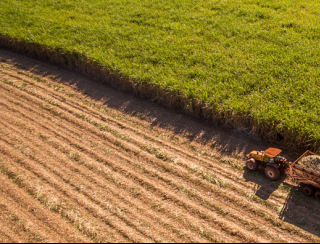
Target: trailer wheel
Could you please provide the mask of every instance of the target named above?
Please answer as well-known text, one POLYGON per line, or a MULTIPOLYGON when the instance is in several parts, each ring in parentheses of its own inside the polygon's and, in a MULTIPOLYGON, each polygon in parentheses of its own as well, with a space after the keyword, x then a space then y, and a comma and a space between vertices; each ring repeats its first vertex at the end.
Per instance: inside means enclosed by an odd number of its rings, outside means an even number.
POLYGON ((308 196, 311 196, 313 194, 314 190, 313 186, 309 185, 304 185, 302 191, 303 189, 304 194, 308 196))
POLYGON ((317 190, 315 193, 315 197, 319 200, 320 200, 320 190, 317 190))
POLYGON ((265 169, 265 174, 268 178, 272 180, 276 180, 279 179, 280 175, 280 171, 276 168, 271 166, 267 166, 265 169))
POLYGON ((246 166, 249 170, 254 171, 257 169, 257 164, 253 158, 251 158, 247 160, 246 165, 246 166))

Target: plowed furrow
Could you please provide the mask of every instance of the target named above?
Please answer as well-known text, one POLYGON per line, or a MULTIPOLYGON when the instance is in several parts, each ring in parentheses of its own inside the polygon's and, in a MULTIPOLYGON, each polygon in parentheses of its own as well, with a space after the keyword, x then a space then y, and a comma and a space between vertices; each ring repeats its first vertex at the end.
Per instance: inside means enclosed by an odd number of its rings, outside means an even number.
MULTIPOLYGON (((97 211, 93 203, 84 199, 83 199, 82 195, 75 191, 70 188, 74 188, 67 185, 64 182, 67 179, 62 175, 63 182, 58 182, 60 177, 61 180, 61 175, 57 178, 53 175, 55 172, 50 173, 44 169, 39 166, 36 169, 32 167, 32 162, 28 163, 28 160, 24 159, 22 162, 19 156, 15 156, 20 164, 24 166, 40 178, 47 182, 64 194, 69 198, 75 200, 78 204, 86 209, 94 209, 101 214, 103 212, 100 208, 97 211), (38 168, 41 168, 40 172, 38 168), (65 189, 69 188, 68 190, 65 189)), ((131 236, 133 230, 126 230, 125 226, 117 224, 118 220, 112 221, 113 217, 104 214, 99 216, 104 223, 111 226, 121 233, 121 234, 130 239, 129 235, 131 236)), ((146 239, 136 236, 134 237, 141 240, 141 241, 146 239)))
POLYGON ((2 188, 1 197, 11 203, 7 205, 8 211, 12 212, 18 219, 20 225, 23 230, 34 237, 43 240, 47 240, 53 242, 64 242, 72 240, 83 241, 88 241, 90 240, 79 236, 71 235, 72 231, 68 228, 66 223, 57 218, 52 214, 48 213, 37 201, 35 201, 19 188, 6 179, 8 178, 0 174, 0 180, 2 188), (30 212, 22 211, 17 210, 22 208, 20 206, 26 207, 26 209, 30 209, 30 212), (59 223, 59 225, 55 224, 59 223))
MULTIPOLYGON (((55 178, 45 171, 40 171, 44 175, 40 175, 39 171, 33 169, 29 165, 26 159, 24 161, 15 155, 10 155, 15 159, 9 163, 14 167, 14 171, 10 168, 6 168, 6 165, 0 165, 6 169, 6 174, 11 177, 17 175, 18 172, 24 175, 19 175, 19 181, 16 183, 44 205, 50 210, 58 214, 72 223, 75 227, 82 223, 85 225, 78 229, 97 241, 112 241, 117 240, 128 241, 128 239, 124 239, 112 229, 107 227, 108 223, 106 222, 107 226, 106 226, 98 221, 94 221, 87 213, 92 214, 87 206, 81 207, 78 205, 77 201, 66 196, 66 187, 59 189, 54 188, 56 185, 55 178), (78 211, 81 215, 81 219, 78 215, 78 211), (48 181, 49 178, 52 182, 48 181)), ((9 148, 6 152, 6 155, 10 153, 9 148)))
POLYGON ((27 242, 32 239, 32 236, 31 236, 26 233, 17 225, 15 220, 17 220, 16 218, 14 219, 13 215, 7 212, 2 210, 0 216, 0 241, 3 243, 16 243, 27 242))

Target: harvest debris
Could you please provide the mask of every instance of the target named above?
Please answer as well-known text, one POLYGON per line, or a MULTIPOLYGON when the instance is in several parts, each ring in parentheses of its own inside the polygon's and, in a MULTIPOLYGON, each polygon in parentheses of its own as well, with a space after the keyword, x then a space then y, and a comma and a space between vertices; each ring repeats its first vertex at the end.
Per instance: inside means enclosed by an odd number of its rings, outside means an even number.
POLYGON ((311 155, 309 156, 305 157, 301 159, 299 163, 300 163, 302 167, 303 166, 307 168, 309 168, 316 171, 320 173, 320 156, 315 155, 311 155))

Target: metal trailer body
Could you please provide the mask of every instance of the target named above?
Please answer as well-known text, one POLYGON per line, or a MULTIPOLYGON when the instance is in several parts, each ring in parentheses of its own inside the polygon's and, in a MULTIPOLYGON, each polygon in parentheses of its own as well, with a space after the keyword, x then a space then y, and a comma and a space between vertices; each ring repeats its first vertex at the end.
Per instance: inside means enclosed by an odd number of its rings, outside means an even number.
POLYGON ((302 187, 303 191, 306 195, 312 195, 314 192, 317 199, 320 199, 320 173, 317 172, 309 168, 299 165, 300 160, 305 157, 312 155, 320 156, 320 155, 312 152, 308 150, 303 154, 295 161, 293 163, 291 162, 287 162, 286 169, 286 173, 291 176, 294 181, 299 183, 303 183, 304 184, 303 189, 302 187))
POLYGON ((278 156, 281 150, 276 148, 269 148, 265 151, 253 151, 246 155, 247 160, 246 165, 249 170, 254 171, 258 169, 262 170, 269 179, 274 180, 279 180, 280 174, 285 173, 290 176, 294 182, 303 184, 302 189, 305 194, 309 196, 315 194, 315 197, 320 200, 320 173, 299 164, 300 160, 305 157, 312 155, 320 156, 319 154, 314 153, 309 150, 302 154, 298 159, 293 162, 289 162, 285 157, 278 156))

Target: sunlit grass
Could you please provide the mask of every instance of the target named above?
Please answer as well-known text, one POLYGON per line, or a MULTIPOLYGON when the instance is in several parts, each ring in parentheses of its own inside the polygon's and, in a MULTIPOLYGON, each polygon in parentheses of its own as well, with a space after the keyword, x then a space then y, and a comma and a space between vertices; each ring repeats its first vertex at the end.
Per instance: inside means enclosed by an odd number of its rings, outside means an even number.
POLYGON ((119 74, 136 81, 155 85, 174 93, 209 104, 220 112, 237 114, 245 118, 252 117, 256 124, 266 123, 273 124, 276 131, 283 132, 292 131, 303 137, 308 137, 315 141, 320 141, 320 97, 319 93, 320 61, 320 41, 320 2, 313 0, 300 1, 294 0, 252 0, 238 1, 234 0, 218 1, 172 1, 112 0, 108 1, 96 0, 92 1, 78 0, 61 1, 53 0, 40 1, 32 0, 2 0, 0 6, 0 33, 25 41, 45 45, 54 50, 62 50, 68 53, 81 54, 119 74))

